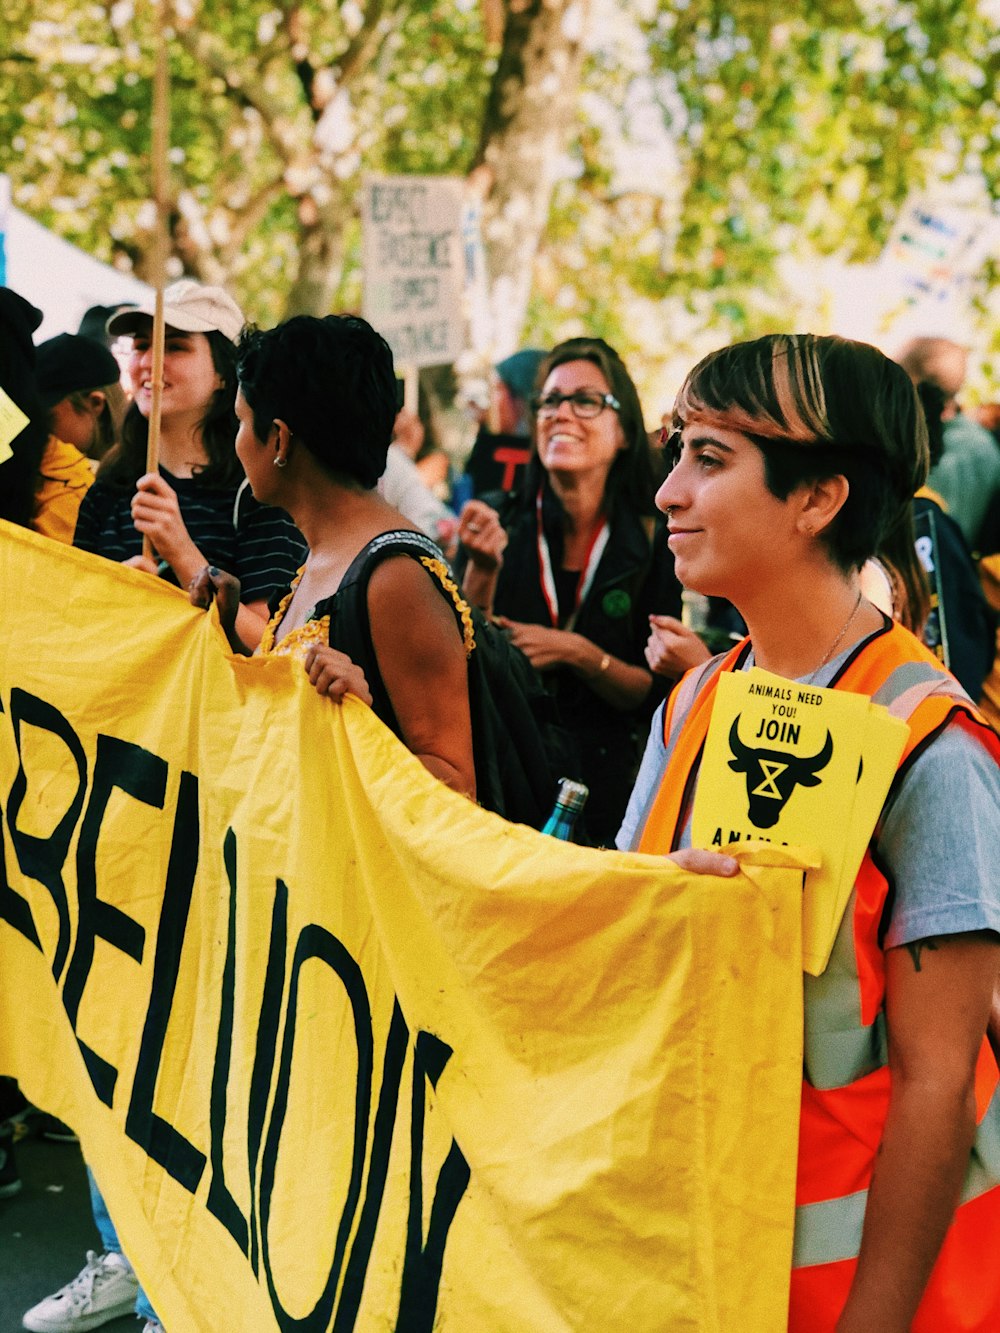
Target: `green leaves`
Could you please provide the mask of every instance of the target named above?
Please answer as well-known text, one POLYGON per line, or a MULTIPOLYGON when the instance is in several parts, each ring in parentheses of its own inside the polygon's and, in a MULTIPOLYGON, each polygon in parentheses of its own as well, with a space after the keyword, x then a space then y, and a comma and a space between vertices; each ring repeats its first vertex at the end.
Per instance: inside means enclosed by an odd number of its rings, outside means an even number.
MULTIPOLYGON (((547 160, 554 186, 524 336, 535 343, 587 327, 616 341, 658 395, 664 354, 688 361, 703 348, 766 327, 799 323, 803 303, 784 281, 788 264, 833 254, 863 262, 878 257, 904 197, 962 172, 980 178, 993 199, 1000 188, 1000 38, 973 0, 814 0, 807 6, 776 7, 768 0, 621 0, 592 19, 576 125, 559 160, 547 160)), ((175 265, 209 280, 224 280, 262 323, 282 317, 289 307, 320 310, 359 302, 357 192, 364 171, 465 174, 477 159, 499 50, 496 39, 513 0, 243 0, 237 7, 178 0, 171 52, 175 265)), ((17 204, 99 257, 144 267, 149 241, 149 114, 154 30, 151 0, 91 4, 77 0, 7 0, 0 22, 0 133, 17 204)))

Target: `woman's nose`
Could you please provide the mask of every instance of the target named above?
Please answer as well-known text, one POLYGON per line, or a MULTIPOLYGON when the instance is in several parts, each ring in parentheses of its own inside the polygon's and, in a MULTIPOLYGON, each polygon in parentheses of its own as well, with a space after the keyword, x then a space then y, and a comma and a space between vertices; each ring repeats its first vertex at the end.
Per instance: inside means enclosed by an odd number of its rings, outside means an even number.
POLYGON ((655 496, 656 508, 665 513, 682 506, 680 480, 678 473, 678 466, 675 464, 658 489, 655 496))

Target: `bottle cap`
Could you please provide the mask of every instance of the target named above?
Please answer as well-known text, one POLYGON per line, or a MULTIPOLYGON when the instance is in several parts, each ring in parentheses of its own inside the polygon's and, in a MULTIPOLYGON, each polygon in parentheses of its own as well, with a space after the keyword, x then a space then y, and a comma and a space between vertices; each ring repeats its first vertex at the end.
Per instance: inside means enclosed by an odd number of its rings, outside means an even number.
POLYGON ((581 782, 566 778, 561 778, 557 800, 560 805, 573 812, 579 812, 583 807, 589 794, 589 788, 581 782))

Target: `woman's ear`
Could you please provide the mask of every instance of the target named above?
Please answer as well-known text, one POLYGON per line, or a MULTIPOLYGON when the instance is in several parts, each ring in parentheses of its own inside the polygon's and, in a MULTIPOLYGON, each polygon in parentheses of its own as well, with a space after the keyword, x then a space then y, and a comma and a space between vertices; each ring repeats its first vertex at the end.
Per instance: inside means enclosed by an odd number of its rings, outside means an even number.
POLYGON ((798 521, 799 530, 808 536, 817 536, 827 528, 844 505, 849 494, 849 482, 843 474, 836 475, 806 484, 801 490, 801 504, 798 521))
POLYGON ((283 420, 275 419, 272 423, 267 446, 273 451, 275 465, 279 467, 287 466, 293 447, 293 438, 291 430, 283 420))
POLYGON ((87 409, 90 415, 95 419, 99 417, 107 404, 107 398, 103 390, 93 390, 86 394, 85 400, 87 409))

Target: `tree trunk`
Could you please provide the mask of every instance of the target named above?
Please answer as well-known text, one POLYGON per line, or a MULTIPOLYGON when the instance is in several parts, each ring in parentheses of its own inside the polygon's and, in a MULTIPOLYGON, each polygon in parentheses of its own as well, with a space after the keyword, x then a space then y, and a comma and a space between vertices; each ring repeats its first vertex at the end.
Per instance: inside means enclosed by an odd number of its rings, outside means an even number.
POLYGON ((302 313, 322 317, 332 312, 335 295, 340 285, 345 257, 345 232, 353 206, 345 200, 337 182, 337 191, 333 200, 320 209, 309 196, 302 200, 299 207, 301 229, 298 240, 299 269, 285 303, 285 318, 302 313))
POLYGON ((482 136, 470 178, 483 194, 483 237, 490 283, 490 300, 496 356, 501 357, 518 347, 531 288, 534 262, 548 218, 556 165, 567 144, 578 103, 584 57, 582 40, 590 12, 590 0, 509 0, 503 43, 484 118, 482 136))

